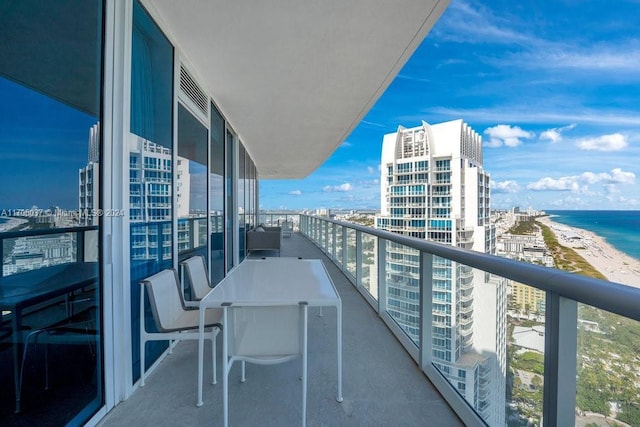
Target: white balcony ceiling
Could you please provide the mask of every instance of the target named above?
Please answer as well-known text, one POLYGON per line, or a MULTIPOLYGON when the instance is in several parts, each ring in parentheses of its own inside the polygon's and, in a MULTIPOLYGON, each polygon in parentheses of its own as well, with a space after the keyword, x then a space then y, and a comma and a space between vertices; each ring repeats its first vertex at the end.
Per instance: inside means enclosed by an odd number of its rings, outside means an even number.
POLYGON ((217 0, 148 0, 143 2, 190 63, 189 70, 209 92, 256 162, 260 178, 301 178, 307 176, 323 163, 349 135, 388 86, 440 16, 450 0, 335 0, 313 1, 287 0, 266 1, 244 0, 227 1, 217 0))

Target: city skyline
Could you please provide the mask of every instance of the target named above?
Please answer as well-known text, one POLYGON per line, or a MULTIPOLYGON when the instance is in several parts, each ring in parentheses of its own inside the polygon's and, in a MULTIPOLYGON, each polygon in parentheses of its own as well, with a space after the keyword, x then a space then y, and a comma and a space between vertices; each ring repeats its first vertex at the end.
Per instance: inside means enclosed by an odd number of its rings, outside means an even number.
POLYGON ((399 126, 414 127, 425 121, 432 124, 462 118, 483 137, 484 164, 492 179, 492 208, 505 209, 515 206, 543 209, 603 209, 640 209, 639 170, 634 160, 639 153, 640 134, 635 128, 640 122, 637 105, 640 91, 637 86, 640 48, 633 18, 640 8, 638 2, 622 1, 612 7, 603 1, 584 3, 574 1, 550 2, 525 1, 514 4, 500 0, 485 2, 452 0, 450 6, 372 110, 326 163, 304 180, 260 181, 260 202, 263 209, 348 208, 379 209, 379 154, 384 134, 395 132, 399 126))

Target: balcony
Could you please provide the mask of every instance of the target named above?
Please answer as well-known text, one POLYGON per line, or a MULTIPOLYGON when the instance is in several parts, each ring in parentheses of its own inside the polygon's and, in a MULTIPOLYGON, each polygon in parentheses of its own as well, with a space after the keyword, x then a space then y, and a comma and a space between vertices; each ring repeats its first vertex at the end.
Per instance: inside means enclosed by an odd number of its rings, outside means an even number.
MULTIPOLYGON (((356 274, 350 280, 379 315, 466 425, 497 425, 526 423, 528 418, 537 423, 544 417, 550 425, 572 425, 582 423, 586 418, 580 413, 591 404, 589 398, 596 394, 600 402, 605 391, 619 402, 635 401, 638 395, 638 381, 632 379, 629 388, 615 388, 619 377, 634 370, 637 341, 625 338, 626 331, 640 331, 637 307, 640 303, 640 292, 633 287, 453 247, 361 226, 300 215, 300 230, 325 251, 318 232, 326 228, 326 221, 337 228, 355 231, 357 241, 348 243, 356 248, 356 274), (524 358, 534 362, 526 367, 517 352, 521 345, 514 345, 507 341, 508 328, 520 321, 506 314, 506 290, 511 281, 526 284, 545 293, 546 316, 538 316, 536 327, 544 331, 543 344, 527 352, 524 358), (444 334, 449 327, 434 311, 431 295, 433 291, 446 291, 449 286, 455 287, 473 298, 473 317, 460 322, 456 329, 462 353, 451 363, 447 354, 439 354, 432 340, 437 334, 444 334), (408 315, 392 310, 394 296, 390 291, 389 271, 394 267, 391 259, 398 246, 419 258, 419 267, 413 277, 413 301, 419 308, 408 315), (487 411, 479 402, 467 402, 456 390, 455 370, 475 369, 479 362, 492 367, 494 408, 508 408, 505 412, 498 410, 487 411), (365 293, 363 287, 364 264, 359 254, 361 239, 375 244, 376 257, 370 264, 377 276, 370 275, 365 293), (607 324, 606 336, 599 330, 588 334, 582 333, 577 326, 586 318, 607 324), (532 396, 530 383, 513 383, 510 378, 521 375, 520 371, 544 384, 535 386, 542 392, 532 396), (456 273, 445 286, 436 279, 442 276, 441 266, 455 267, 456 273), (595 371, 586 361, 605 358, 604 368, 595 371), (603 340, 611 338, 617 351, 612 351, 603 340), (610 363, 610 359, 625 359, 623 364, 610 363), (491 350, 477 351, 483 345, 488 345, 491 350), (490 331, 495 336, 486 336, 482 331, 490 331), (618 372, 614 374, 611 366, 618 366, 618 372)), ((332 261, 344 270, 346 255, 341 251, 329 251, 332 261)), ((634 420, 634 403, 623 416, 634 420)))
MULTIPOLYGON (((283 239, 281 256, 298 256, 323 260, 341 296, 343 304, 343 365, 344 403, 336 403, 335 354, 335 319, 331 314, 318 317, 315 309, 311 310, 309 336, 308 425, 423 425, 427 419, 439 420, 440 425, 464 425, 380 318, 360 295, 340 269, 312 243, 300 234, 294 232, 291 238, 283 239)), ((105 426, 138 425, 220 425, 222 421, 222 386, 220 376, 218 385, 205 384, 204 407, 196 408, 197 343, 183 342, 177 345, 172 355, 167 356, 150 375, 144 388, 138 388, 131 397, 114 408, 99 425, 105 426)), ((299 360, 285 364, 269 366, 247 365, 247 383, 239 383, 239 364, 235 364, 230 375, 229 394, 231 425, 298 425, 300 421, 300 397, 301 387, 298 377, 299 360)), ((272 254, 261 252, 259 256, 272 254)))

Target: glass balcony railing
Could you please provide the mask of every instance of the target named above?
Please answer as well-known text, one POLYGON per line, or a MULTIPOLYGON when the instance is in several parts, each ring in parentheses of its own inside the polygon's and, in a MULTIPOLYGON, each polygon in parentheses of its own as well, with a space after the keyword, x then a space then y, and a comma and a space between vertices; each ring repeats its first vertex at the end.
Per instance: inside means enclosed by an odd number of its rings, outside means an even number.
POLYGON ((0 371, 0 395, 4 396, 0 409, 0 419, 7 421, 2 425, 39 424, 79 424, 73 417, 85 410, 95 411, 102 403, 101 322, 101 296, 99 254, 99 226, 89 226, 46 228, 43 224, 31 221, 22 231, 0 232, 0 357, 3 362, 0 371), (15 420, 8 417, 7 410, 15 413, 15 420), (65 411, 60 414, 59 407, 64 407, 65 411))
POLYGON ((587 425, 608 418, 612 423, 640 424, 640 290, 624 285, 405 236, 358 225, 305 215, 299 215, 299 231, 322 249, 369 302, 465 424, 498 426, 587 425), (525 285, 543 291, 526 312, 507 311, 508 294, 525 285))

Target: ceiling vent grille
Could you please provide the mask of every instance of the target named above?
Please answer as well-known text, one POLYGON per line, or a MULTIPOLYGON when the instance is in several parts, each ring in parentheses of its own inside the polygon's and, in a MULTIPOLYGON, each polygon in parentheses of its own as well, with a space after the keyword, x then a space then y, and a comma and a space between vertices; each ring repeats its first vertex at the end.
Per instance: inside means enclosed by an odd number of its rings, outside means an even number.
POLYGON ((194 105, 197 108, 207 117, 208 113, 208 98, 206 94, 186 69, 183 64, 181 64, 180 71, 180 89, 194 105))

